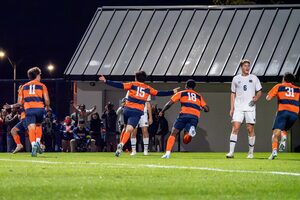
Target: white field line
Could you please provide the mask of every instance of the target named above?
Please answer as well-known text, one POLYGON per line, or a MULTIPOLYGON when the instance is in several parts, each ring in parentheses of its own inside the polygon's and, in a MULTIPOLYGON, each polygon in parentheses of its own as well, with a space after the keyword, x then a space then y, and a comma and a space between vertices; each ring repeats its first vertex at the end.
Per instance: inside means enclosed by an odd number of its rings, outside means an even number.
POLYGON ((245 170, 234 170, 218 168, 199 167, 187 166, 183 166, 165 165, 145 164, 128 164, 110 163, 106 163, 86 162, 62 162, 52 161, 32 160, 25 160, 5 159, 1 159, 0 157, 0 161, 16 162, 29 163, 50 164, 58 165, 59 164, 66 165, 64 164, 73 165, 100 165, 111 168, 112 167, 117 167, 138 168, 150 168, 171 169, 186 169, 190 170, 211 171, 218 172, 239 173, 245 173, 266 174, 279 175, 294 176, 300 176, 300 173, 289 172, 273 171, 265 171, 245 170))

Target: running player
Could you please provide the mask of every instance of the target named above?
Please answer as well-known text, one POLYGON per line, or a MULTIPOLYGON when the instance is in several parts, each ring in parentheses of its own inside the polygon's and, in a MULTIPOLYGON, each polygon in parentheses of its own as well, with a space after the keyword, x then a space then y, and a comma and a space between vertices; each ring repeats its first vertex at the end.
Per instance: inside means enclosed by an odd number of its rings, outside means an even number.
POLYGON ((136 140, 137 132, 137 128, 140 127, 142 131, 144 148, 144 155, 146 156, 148 155, 149 137, 148 129, 149 125, 151 125, 153 121, 152 116, 152 110, 150 102, 151 100, 151 96, 149 95, 146 103, 145 104, 144 110, 144 114, 142 115, 138 124, 138 127, 136 127, 131 136, 131 141, 132 153, 129 155, 133 156, 136 155, 136 148, 137 138, 136 140))
POLYGON ((171 134, 168 139, 167 144, 166 153, 161 158, 170 158, 171 151, 175 142, 177 134, 179 134, 184 128, 184 132, 183 143, 188 144, 196 134, 196 129, 198 122, 199 117, 200 119, 200 111, 204 109, 204 112, 209 112, 209 108, 206 103, 202 96, 193 89, 197 86, 196 85, 195 81, 190 79, 186 84, 186 90, 181 91, 172 96, 170 101, 166 104, 161 112, 161 115, 172 106, 175 102, 180 101, 181 105, 181 109, 180 113, 173 126, 171 134))
POLYGON ((250 61, 245 59, 240 62, 240 67, 242 73, 234 77, 231 86, 231 102, 230 117, 232 117, 232 131, 230 137, 230 150, 228 154, 225 154, 227 158, 234 158, 234 151, 237 140, 238 135, 241 125, 245 118, 248 134, 249 146, 249 150, 247 158, 251 159, 254 157, 253 152, 254 152, 255 138, 254 126, 256 122, 256 103, 260 98, 262 93, 261 91, 262 87, 260 82, 258 78, 254 75, 250 73, 250 61))
POLYGON ((272 153, 269 158, 271 161, 277 157, 278 139, 282 131, 288 131, 293 125, 298 118, 299 108, 299 100, 300 88, 294 85, 295 77, 292 73, 286 73, 283 78, 282 83, 275 85, 269 92, 266 98, 267 101, 269 101, 276 96, 278 100, 278 110, 275 121, 273 126, 272 147, 272 153))
POLYGON ((154 89, 150 86, 144 83, 147 77, 146 73, 144 71, 140 71, 135 74, 135 81, 126 83, 117 82, 108 80, 102 75, 99 78, 100 81, 102 81, 111 86, 129 91, 128 99, 126 101, 124 108, 124 121, 126 125, 125 131, 122 135, 121 142, 118 144, 116 153, 115 154, 118 158, 122 151, 124 144, 127 142, 135 128, 136 128, 141 117, 144 113, 144 107, 149 95, 158 96, 168 96, 173 95, 179 89, 177 88, 172 91, 159 91, 154 89))
POLYGON ((48 111, 50 108, 50 101, 47 88, 44 84, 40 82, 41 80, 41 71, 38 67, 34 67, 29 69, 27 73, 28 77, 31 80, 22 86, 21 93, 18 99, 18 103, 21 104, 24 102, 24 107, 26 115, 26 123, 28 127, 29 135, 29 139, 31 143, 32 147, 32 156, 35 157, 37 156, 37 152, 41 153, 42 151, 40 142, 42 135, 42 128, 41 124, 43 120, 43 116, 45 111, 45 106, 48 111))

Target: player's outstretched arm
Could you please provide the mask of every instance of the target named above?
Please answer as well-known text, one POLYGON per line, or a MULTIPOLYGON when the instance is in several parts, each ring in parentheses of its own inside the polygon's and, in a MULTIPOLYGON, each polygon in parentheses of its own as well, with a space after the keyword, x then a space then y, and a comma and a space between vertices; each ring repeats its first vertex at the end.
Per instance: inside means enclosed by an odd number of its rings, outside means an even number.
POLYGON ((152 92, 151 95, 158 96, 170 96, 177 93, 179 91, 180 87, 176 87, 178 88, 175 88, 171 91, 160 91, 152 92))
POLYGON ((165 105, 162 110, 161 112, 163 113, 171 107, 174 103, 173 101, 170 101, 166 104, 165 105))
POLYGON ((5 109, 7 109, 18 108, 22 106, 22 104, 18 103, 9 105, 9 104, 6 103, 3 107, 5 109))
POLYGON ((99 78, 99 81, 101 81, 107 84, 108 85, 109 85, 116 88, 123 89, 124 89, 124 84, 120 82, 107 80, 102 74, 99 78))

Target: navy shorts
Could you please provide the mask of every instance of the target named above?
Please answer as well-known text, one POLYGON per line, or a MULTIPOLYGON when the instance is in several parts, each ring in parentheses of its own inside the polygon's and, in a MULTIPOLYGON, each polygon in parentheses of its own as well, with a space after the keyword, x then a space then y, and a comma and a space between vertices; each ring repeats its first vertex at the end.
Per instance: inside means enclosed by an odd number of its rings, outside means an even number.
POLYGON ((16 128, 20 130, 19 131, 20 133, 24 133, 28 130, 27 125, 25 119, 22 120, 15 125, 16 128))
POLYGON ((43 108, 30 108, 25 111, 26 113, 26 123, 27 125, 34 124, 41 124, 43 121, 43 117, 45 113, 45 109, 43 108))
POLYGON ((124 124, 133 126, 134 128, 137 127, 138 124, 142 115, 145 113, 139 110, 127 108, 124 108, 124 124))
POLYGON ((198 123, 198 118, 191 115, 181 114, 177 117, 177 118, 173 126, 175 128, 180 131, 184 129, 185 132, 189 132, 189 131, 192 125, 193 126, 196 128, 198 123))
POLYGON ((293 125, 297 120, 298 119, 298 115, 296 113, 288 111, 278 111, 274 122, 273 129, 280 129, 282 131, 288 131, 293 125))

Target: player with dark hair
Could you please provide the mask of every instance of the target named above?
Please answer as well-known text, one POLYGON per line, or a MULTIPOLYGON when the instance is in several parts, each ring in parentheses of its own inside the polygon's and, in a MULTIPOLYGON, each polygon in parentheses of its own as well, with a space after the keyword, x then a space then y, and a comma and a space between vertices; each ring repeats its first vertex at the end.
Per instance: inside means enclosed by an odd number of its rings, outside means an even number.
POLYGON ((177 92, 178 88, 177 88, 172 91, 159 91, 154 89, 150 86, 144 83, 147 78, 145 71, 140 71, 135 74, 135 81, 126 83, 117 82, 108 80, 102 75, 99 78, 100 81, 102 81, 111 86, 129 91, 128 93, 128 97, 126 100, 124 107, 124 122, 126 125, 124 134, 122 136, 122 141, 118 144, 116 153, 115 154, 118 158, 122 151, 124 144, 127 142, 135 128, 136 128, 139 122, 141 117, 144 113, 144 107, 149 95, 158 96, 170 96, 177 92))
POLYGON ((170 101, 165 105, 160 114, 163 115, 165 111, 169 109, 172 105, 178 101, 180 101, 181 105, 181 109, 180 113, 175 122, 173 126, 171 134, 168 139, 167 143, 166 152, 161 158, 170 158, 171 151, 175 142, 177 136, 184 128, 184 132, 183 143, 188 144, 196 134, 196 129, 198 122, 199 117, 200 119, 200 111, 204 109, 204 112, 209 112, 209 108, 206 103, 202 96, 194 90, 196 84, 194 80, 191 79, 186 82, 186 90, 181 91, 172 96, 170 101))
POLYGON ((269 158, 271 161, 277 157, 278 139, 281 134, 281 132, 285 132, 289 130, 293 125, 298 118, 299 108, 299 102, 300 88, 294 85, 295 77, 292 73, 286 73, 283 78, 282 83, 275 85, 269 92, 266 98, 267 102, 273 99, 271 98, 277 97, 278 101, 278 109, 273 127, 272 146, 272 153, 269 158))
POLYGON ((50 109, 50 101, 47 88, 41 81, 41 71, 38 67, 34 67, 29 69, 27 73, 28 77, 30 81, 24 84, 20 90, 20 94, 18 98, 18 103, 23 105, 25 110, 26 116, 26 123, 28 127, 29 139, 31 143, 32 147, 32 151, 31 155, 36 158, 37 152, 42 153, 40 141, 42 136, 42 127, 41 125, 43 120, 43 116, 45 111, 50 109))

